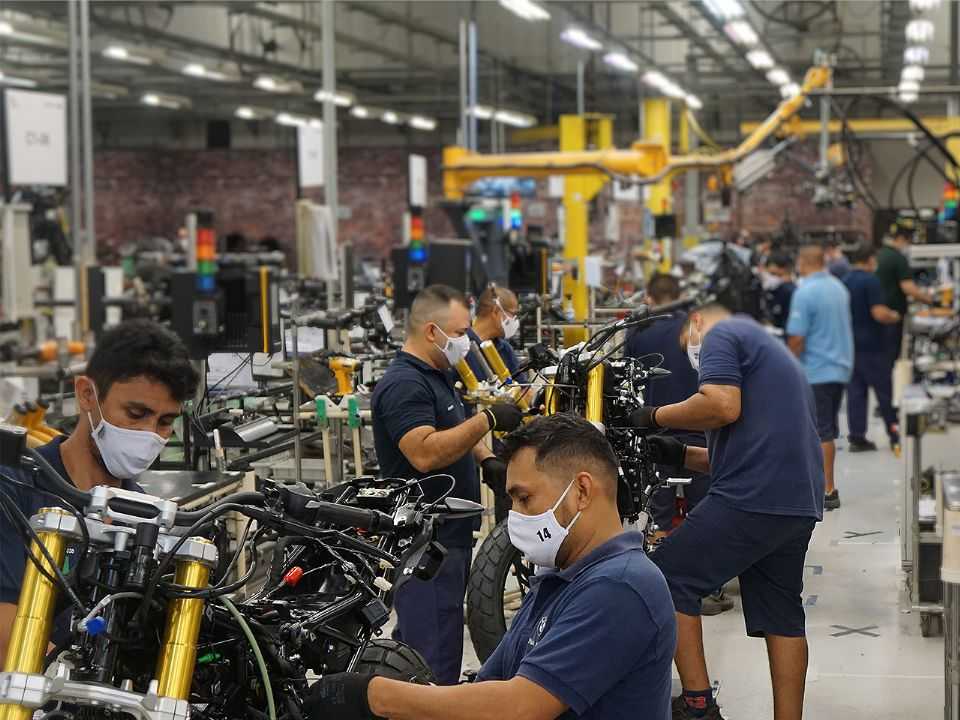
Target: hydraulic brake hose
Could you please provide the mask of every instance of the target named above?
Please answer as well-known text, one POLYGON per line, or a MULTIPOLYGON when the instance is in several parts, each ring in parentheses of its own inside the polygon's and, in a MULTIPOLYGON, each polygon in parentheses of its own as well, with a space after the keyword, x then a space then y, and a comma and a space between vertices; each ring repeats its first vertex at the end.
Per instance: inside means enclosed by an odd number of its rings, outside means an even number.
POLYGON ((253 650, 257 665, 262 677, 268 708, 268 715, 271 720, 276 720, 277 716, 269 674, 260 648, 248 623, 232 602, 227 597, 221 597, 220 601, 237 622, 253 650))

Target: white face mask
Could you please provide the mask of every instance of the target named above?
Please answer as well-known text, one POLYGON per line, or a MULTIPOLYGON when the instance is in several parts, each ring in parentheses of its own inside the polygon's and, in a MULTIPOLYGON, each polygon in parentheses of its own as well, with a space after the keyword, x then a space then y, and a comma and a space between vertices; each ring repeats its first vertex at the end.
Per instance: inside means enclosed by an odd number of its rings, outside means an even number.
POLYGON ((504 317, 501 321, 501 325, 503 330, 505 339, 510 339, 518 332, 520 325, 518 316, 511 316, 504 313, 504 317))
POLYGON ((106 421, 94 389, 101 420, 95 427, 89 410, 87 414, 92 429, 91 435, 107 470, 114 477, 121 480, 134 478, 149 468, 160 454, 166 444, 166 440, 158 434, 148 431, 121 428, 106 421))
POLYGON ((467 356, 470 350, 470 340, 469 336, 465 334, 457 338, 450 338, 438 325, 434 325, 437 329, 447 340, 443 348, 433 343, 442 352, 449 364, 453 367, 467 356))
POLYGON ((527 515, 511 510, 508 516, 508 532, 511 542, 527 560, 540 567, 555 568, 557 555, 562 544, 582 513, 578 512, 565 529, 557 520, 555 512, 566 496, 575 481, 571 481, 553 507, 545 512, 537 515, 527 515))
POLYGON ((519 329, 519 318, 515 315, 511 315, 505 311, 499 299, 496 299, 496 304, 502 314, 501 325, 505 339, 510 339, 516 334, 519 329))
POLYGON ((762 281, 763 289, 769 291, 775 290, 783 284, 784 280, 780 277, 771 273, 765 272, 762 277, 762 281))
POLYGON ((691 365, 695 370, 699 370, 700 358, 702 343, 702 337, 698 343, 693 343, 693 325, 691 321, 688 332, 687 354, 691 365))

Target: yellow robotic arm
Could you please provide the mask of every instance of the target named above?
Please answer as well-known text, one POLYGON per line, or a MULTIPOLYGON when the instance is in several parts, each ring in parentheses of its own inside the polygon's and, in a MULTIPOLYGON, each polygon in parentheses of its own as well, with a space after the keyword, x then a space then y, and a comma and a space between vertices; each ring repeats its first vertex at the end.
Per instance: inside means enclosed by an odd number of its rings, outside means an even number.
POLYGON ((737 147, 719 152, 671 156, 668 148, 659 142, 638 141, 628 150, 613 149, 570 152, 541 152, 483 155, 472 153, 461 147, 444 148, 444 194, 449 199, 461 199, 469 186, 480 178, 494 176, 543 177, 553 175, 590 175, 603 174, 630 179, 639 184, 653 184, 673 173, 696 169, 714 168, 735 163, 758 148, 782 123, 796 114, 803 105, 810 91, 827 85, 832 74, 828 66, 815 66, 808 70, 799 94, 786 100, 737 147))

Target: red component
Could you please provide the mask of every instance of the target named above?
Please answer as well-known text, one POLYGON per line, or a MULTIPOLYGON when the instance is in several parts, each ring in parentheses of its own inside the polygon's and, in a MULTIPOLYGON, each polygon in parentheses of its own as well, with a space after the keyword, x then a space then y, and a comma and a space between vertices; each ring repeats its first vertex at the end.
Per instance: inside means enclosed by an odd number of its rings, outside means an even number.
POLYGON ((304 570, 299 566, 293 566, 283 577, 283 583, 291 587, 295 587, 304 575, 304 570))

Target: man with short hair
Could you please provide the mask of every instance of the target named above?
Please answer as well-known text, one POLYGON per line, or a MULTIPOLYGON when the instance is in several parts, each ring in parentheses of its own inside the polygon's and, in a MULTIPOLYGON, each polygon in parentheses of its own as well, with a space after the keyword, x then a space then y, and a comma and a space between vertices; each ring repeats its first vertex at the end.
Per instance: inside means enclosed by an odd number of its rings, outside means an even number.
MULTIPOLYGON (((140 489, 134 479, 154 463, 173 431, 173 424, 180 414, 183 402, 193 394, 198 378, 183 342, 167 329, 150 320, 130 320, 102 333, 83 374, 76 377, 74 383, 79 418, 75 430, 67 437, 58 437, 36 451, 64 478, 83 491, 103 484, 135 491, 140 489)), ((4 549, 0 556, 0 662, 5 658, 25 568, 26 549, 17 530, 0 514, 0 544, 4 549)), ((25 516, 29 517, 42 507, 60 503, 46 493, 5 482, 2 491, 12 497, 25 516)), ((66 638, 69 628, 70 610, 66 609, 56 616, 53 639, 55 643, 66 638)), ((31 485, 33 480, 18 468, 0 467, 0 474, 31 485)))
POLYGON ((772 253, 767 260, 763 275, 763 286, 765 293, 766 306, 770 321, 775 328, 784 331, 789 318, 791 301, 796 288, 793 278, 793 261, 787 253, 779 250, 772 253))
MULTIPOLYGON (((467 332, 470 339, 479 346, 483 342, 489 340, 493 342, 510 373, 514 374, 520 365, 515 352, 509 341, 519 331, 519 303, 516 295, 509 289, 491 283, 479 296, 472 328, 467 332)), ((480 369, 471 358, 469 363, 475 374, 480 373, 480 369)))
POLYGON ((507 437, 508 489, 514 503, 508 526, 512 543, 539 568, 508 632, 480 670, 476 683, 447 687, 421 686, 369 675, 347 673, 325 676, 311 688, 305 706, 307 720, 498 720, 517 717, 526 720, 590 720, 665 719, 670 711, 671 660, 676 640, 675 620, 666 581, 644 553, 642 535, 623 530, 617 504, 618 462, 607 440, 590 422, 572 415, 559 414, 537 419, 507 437))
POLYGON ((799 359, 805 370, 816 400, 818 431, 821 439, 826 483, 823 503, 826 511, 841 507, 834 474, 836 450, 835 441, 839 436, 839 412, 844 389, 852 374, 854 357, 853 338, 849 293, 843 283, 826 270, 824 249, 815 243, 800 247, 797 263, 798 272, 802 279, 792 299, 790 314, 786 329, 790 349, 799 359))
POLYGON ((884 304, 884 294, 880 281, 874 273, 876 268, 875 250, 868 245, 856 250, 853 256, 853 268, 843 280, 850 294, 855 353, 853 373, 847 389, 847 409, 850 452, 875 451, 878 447, 866 437, 868 394, 870 387, 874 390, 892 449, 898 453, 900 442, 897 414, 892 405, 892 380, 884 349, 884 327, 901 322, 901 314, 884 304))
POLYGON ((884 305, 901 315, 899 321, 884 326, 884 349, 888 372, 892 373, 896 360, 900 357, 903 332, 903 321, 906 315, 909 299, 925 304, 933 304, 933 295, 916 284, 906 254, 912 241, 913 231, 905 225, 898 223, 893 229, 891 238, 887 239, 877 253, 877 267, 875 273, 880 282, 884 295, 884 305))
MULTIPOLYGON (((476 464, 482 463, 485 483, 499 484, 506 469, 481 440, 492 430, 512 431, 522 420, 522 413, 514 404, 496 404, 468 418, 450 370, 466 357, 469 347, 470 316, 465 297, 459 291, 444 285, 430 285, 419 292, 413 301, 408 318, 406 341, 376 386, 371 402, 375 446, 382 476, 415 479, 447 474, 455 480, 451 496, 476 501, 480 500, 476 464)), ((435 579, 427 582, 412 578, 397 594, 394 604, 398 614, 395 637, 421 652, 441 684, 455 684, 460 678, 463 637, 463 601, 471 559, 474 524, 462 520, 445 523, 439 531, 439 540, 449 552, 435 579)), ((446 492, 449 480, 443 477, 423 483, 427 492, 446 492)))
POLYGON ((812 393, 802 368, 786 347, 747 315, 733 315, 718 303, 691 311, 688 331, 680 336, 686 351, 699 370, 699 391, 682 402, 661 406, 644 406, 630 415, 633 426, 649 434, 665 428, 707 431, 707 448, 686 446, 675 438, 653 435, 648 440, 656 462, 683 465, 689 469, 712 474, 710 492, 650 557, 667 578, 677 613, 678 641, 675 660, 684 692, 673 704, 673 719, 723 720, 712 693, 704 656, 700 600, 733 577, 739 577, 747 635, 766 639, 774 696, 774 720, 801 720, 807 659, 802 591, 805 556, 814 525, 822 517, 823 471, 812 393))

